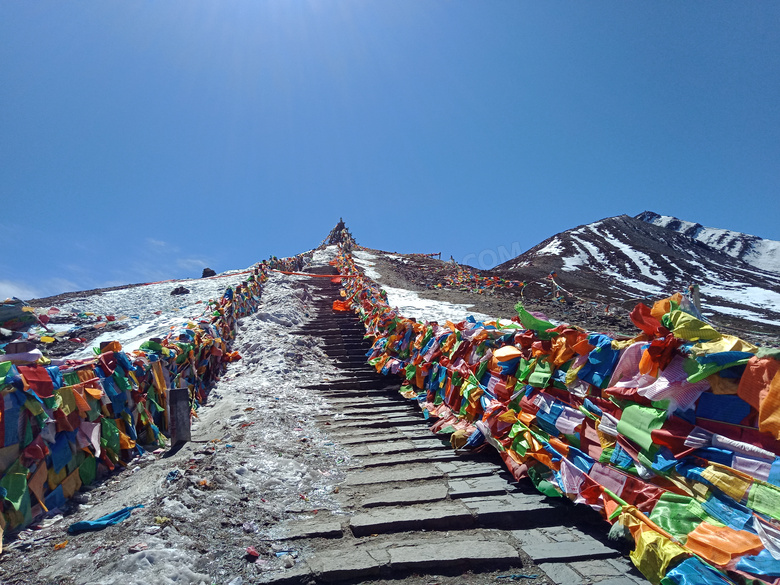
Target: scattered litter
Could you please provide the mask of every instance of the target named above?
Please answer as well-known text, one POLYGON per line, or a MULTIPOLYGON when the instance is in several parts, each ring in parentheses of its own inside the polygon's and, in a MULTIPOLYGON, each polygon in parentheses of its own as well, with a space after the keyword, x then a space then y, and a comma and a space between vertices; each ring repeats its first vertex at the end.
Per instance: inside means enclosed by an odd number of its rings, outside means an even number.
POLYGON ((109 526, 114 525, 130 517, 132 510, 143 507, 143 505, 137 505, 135 506, 127 507, 120 510, 104 516, 92 521, 83 521, 72 524, 68 529, 68 533, 73 534, 78 534, 84 532, 101 530, 109 526))
POLYGON ((146 550, 149 548, 147 543, 143 542, 139 542, 129 547, 128 552, 131 553, 136 553, 141 551, 146 550))
POLYGON ((246 548, 246 553, 252 562, 257 558, 261 555, 260 554, 253 546, 250 546, 246 548))

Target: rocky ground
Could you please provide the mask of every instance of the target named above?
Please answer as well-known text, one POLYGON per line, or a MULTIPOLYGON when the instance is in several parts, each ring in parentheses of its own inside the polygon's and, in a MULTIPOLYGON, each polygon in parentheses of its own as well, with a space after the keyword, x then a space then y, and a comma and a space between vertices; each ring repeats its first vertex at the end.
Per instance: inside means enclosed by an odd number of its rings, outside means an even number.
MULTIPOLYGON (((604 308, 564 298, 563 302, 553 299, 551 283, 542 279, 529 283, 521 293, 519 288, 489 288, 480 292, 464 287, 431 288, 436 284, 446 282, 446 278, 455 271, 451 263, 432 258, 409 255, 389 255, 372 252, 375 256, 376 269, 381 276, 378 280, 381 284, 416 291, 424 298, 468 305, 475 311, 499 318, 510 318, 517 314, 514 307, 522 301, 527 310, 541 312, 551 319, 576 325, 591 331, 606 332, 619 336, 626 335, 633 336, 636 329, 628 317, 628 311, 619 306, 613 307, 607 313, 604 308)), ((494 271, 481 271, 473 270, 484 277, 497 276, 494 271)))

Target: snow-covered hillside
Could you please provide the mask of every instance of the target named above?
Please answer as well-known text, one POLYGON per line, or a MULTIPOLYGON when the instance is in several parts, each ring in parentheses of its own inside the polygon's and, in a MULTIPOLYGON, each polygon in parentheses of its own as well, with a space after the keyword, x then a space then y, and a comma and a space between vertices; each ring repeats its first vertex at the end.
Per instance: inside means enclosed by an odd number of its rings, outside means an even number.
POLYGON ((665 297, 679 291, 686 292, 691 284, 699 284, 705 315, 725 318, 730 324, 745 330, 752 330, 754 325, 780 328, 780 243, 726 230, 718 230, 645 211, 636 218, 624 215, 605 219, 557 234, 521 255, 496 268, 497 272, 513 272, 515 277, 524 279, 543 278, 551 272, 557 273, 557 282, 573 295, 602 302, 630 306, 632 302, 665 297))
POLYGON ((714 249, 722 251, 731 256, 762 270, 780 273, 780 241, 763 239, 757 236, 729 230, 702 226, 701 224, 678 219, 676 217, 660 215, 650 211, 646 211, 636 217, 638 219, 686 235, 714 249))

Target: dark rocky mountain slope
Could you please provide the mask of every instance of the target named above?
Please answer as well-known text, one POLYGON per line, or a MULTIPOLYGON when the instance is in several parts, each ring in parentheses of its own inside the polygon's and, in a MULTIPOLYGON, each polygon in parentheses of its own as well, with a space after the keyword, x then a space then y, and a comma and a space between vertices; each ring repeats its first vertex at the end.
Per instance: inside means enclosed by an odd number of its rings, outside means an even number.
POLYGON ((608 218, 554 235, 521 255, 496 267, 496 273, 528 281, 543 279, 553 271, 566 299, 600 303, 619 309, 628 309, 641 299, 647 302, 668 296, 678 291, 687 292, 690 285, 699 284, 703 313, 719 325, 742 331, 780 333, 780 243, 737 232, 712 228, 647 211, 635 217, 624 215, 608 218))

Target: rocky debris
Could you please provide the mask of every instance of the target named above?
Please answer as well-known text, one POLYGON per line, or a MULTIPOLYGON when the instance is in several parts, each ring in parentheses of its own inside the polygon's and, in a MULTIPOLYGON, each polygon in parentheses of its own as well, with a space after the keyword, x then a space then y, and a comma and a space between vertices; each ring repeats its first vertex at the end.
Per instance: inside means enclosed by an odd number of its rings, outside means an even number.
POLYGON ((172 290, 170 294, 173 295, 182 295, 189 294, 190 290, 183 286, 178 286, 172 290))
POLYGON ((101 328, 96 328, 93 320, 71 316, 64 316, 57 319, 56 324, 69 324, 73 326, 64 336, 54 335, 53 341, 46 343, 36 339, 31 341, 44 355, 50 358, 64 358, 90 344, 93 340, 107 332, 120 331, 127 327, 123 322, 97 322, 105 325, 101 328))
POLYGON ((201 278, 204 278, 216 276, 216 272, 212 269, 207 267, 203 269, 201 278))

